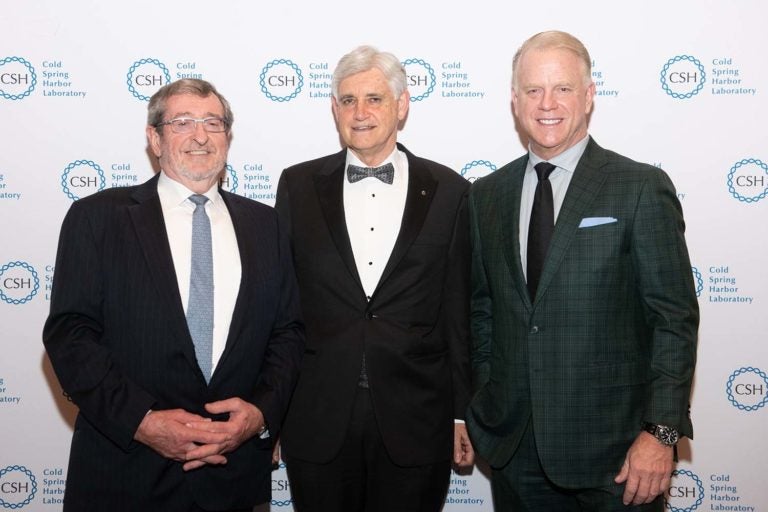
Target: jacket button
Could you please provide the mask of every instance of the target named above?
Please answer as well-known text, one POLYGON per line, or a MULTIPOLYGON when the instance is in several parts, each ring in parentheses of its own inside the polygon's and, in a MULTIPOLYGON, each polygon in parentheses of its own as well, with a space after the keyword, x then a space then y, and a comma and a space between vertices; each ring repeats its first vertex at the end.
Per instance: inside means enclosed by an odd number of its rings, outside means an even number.
POLYGON ((530 330, 530 334, 536 334, 540 331, 539 330, 538 326, 532 326, 530 330))
POLYGON ((374 315, 370 312, 366 312, 365 314, 365 318, 368 320, 370 320, 372 319, 374 315))

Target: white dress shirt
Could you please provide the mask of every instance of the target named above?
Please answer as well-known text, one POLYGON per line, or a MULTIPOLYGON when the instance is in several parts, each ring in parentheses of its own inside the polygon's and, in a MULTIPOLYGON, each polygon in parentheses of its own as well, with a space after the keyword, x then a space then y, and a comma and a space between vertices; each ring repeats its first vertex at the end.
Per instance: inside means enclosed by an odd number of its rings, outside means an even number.
MULTIPOLYGON (((214 317, 212 359, 212 369, 214 370, 224 350, 241 281, 241 264, 238 244, 230 215, 216 184, 204 194, 210 200, 205 203, 205 210, 211 224, 214 282, 214 317)), ((195 193, 161 172, 158 183, 158 192, 182 302, 186 314, 188 303, 190 282, 191 260, 192 220, 195 205, 188 198, 195 193)))
POLYGON ((399 235, 408 187, 408 160, 404 153, 396 149, 389 157, 375 167, 392 162, 394 169, 393 184, 387 184, 374 177, 368 177, 351 184, 346 176, 346 169, 349 164, 368 167, 357 158, 352 151, 347 150, 343 191, 343 197, 346 225, 357 268, 366 296, 370 299, 378 284, 399 235))
MULTIPOLYGON (((567 150, 551 159, 546 161, 556 166, 549 177, 553 193, 554 219, 556 223, 566 193, 576 167, 588 144, 589 137, 585 135, 583 139, 567 150)), ((527 280, 527 246, 530 221, 536 187, 538 183, 538 177, 534 167, 539 163, 545 161, 529 149, 529 157, 523 183, 519 217, 520 249, 520 255, 523 272, 527 280)))

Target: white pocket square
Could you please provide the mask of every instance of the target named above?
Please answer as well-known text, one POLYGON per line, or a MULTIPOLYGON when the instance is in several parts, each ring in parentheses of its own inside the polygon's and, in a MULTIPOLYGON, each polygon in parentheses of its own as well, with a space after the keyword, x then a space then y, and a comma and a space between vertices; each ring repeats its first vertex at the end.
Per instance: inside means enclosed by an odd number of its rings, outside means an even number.
POLYGON ((590 217, 586 218, 583 218, 578 228, 584 228, 597 226, 607 224, 613 223, 617 222, 617 219, 613 217, 590 217))

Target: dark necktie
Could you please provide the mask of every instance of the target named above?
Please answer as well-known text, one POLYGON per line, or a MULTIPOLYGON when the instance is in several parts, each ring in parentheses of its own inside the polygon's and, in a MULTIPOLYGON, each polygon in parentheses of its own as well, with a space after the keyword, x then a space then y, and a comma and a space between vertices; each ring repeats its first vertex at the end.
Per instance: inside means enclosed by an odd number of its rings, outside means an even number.
POLYGON ((557 166, 547 162, 540 162, 535 167, 538 178, 531 215, 528 235, 527 258, 527 284, 532 302, 535 298, 541 273, 554 228, 554 211, 552 185, 548 177, 557 166))
POLYGON ((188 198, 196 205, 193 215, 192 230, 190 286, 187 310, 187 322, 194 344, 197 361, 207 382, 210 381, 212 370, 213 316, 214 307, 213 300, 213 271, 211 229, 210 221, 205 211, 205 204, 209 199, 202 195, 193 195, 188 198))
POLYGON ((362 167, 350 164, 347 169, 348 179, 350 183, 354 183, 368 177, 374 177, 387 184, 393 184, 394 168, 392 163, 388 163, 379 167, 362 167))

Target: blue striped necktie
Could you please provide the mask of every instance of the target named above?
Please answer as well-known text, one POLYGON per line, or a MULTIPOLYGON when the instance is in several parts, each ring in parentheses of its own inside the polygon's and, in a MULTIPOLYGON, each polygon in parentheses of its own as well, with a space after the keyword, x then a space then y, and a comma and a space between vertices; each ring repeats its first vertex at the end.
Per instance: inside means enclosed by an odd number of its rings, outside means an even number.
POLYGON ((205 210, 205 204, 209 199, 202 195, 193 195, 188 198, 196 205, 193 215, 192 230, 190 286, 186 319, 195 348, 196 357, 200 368, 207 382, 210 381, 212 370, 213 316, 214 309, 213 298, 213 265, 211 233, 210 221, 205 210))

